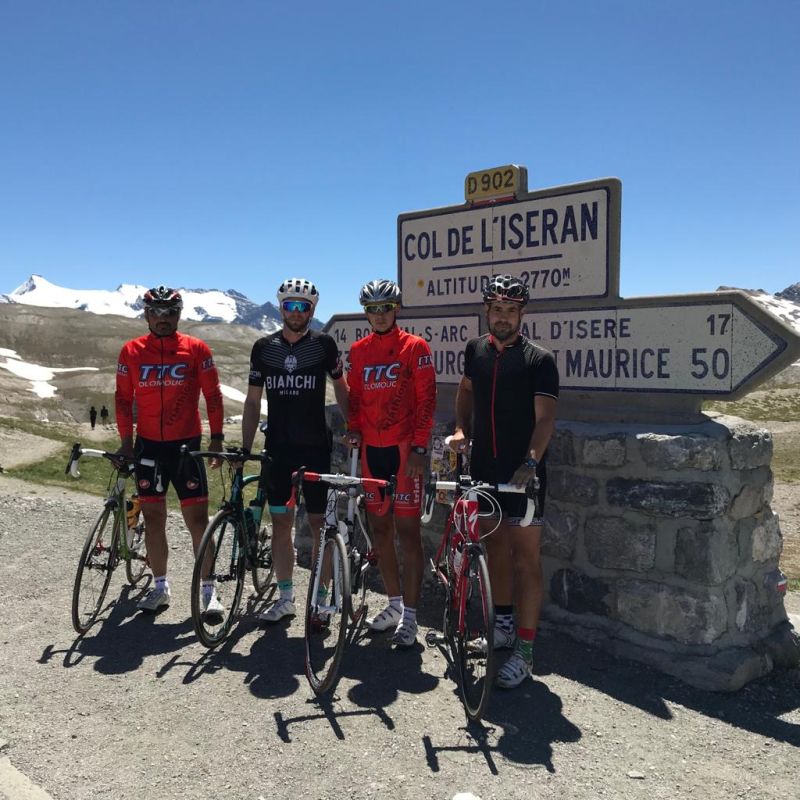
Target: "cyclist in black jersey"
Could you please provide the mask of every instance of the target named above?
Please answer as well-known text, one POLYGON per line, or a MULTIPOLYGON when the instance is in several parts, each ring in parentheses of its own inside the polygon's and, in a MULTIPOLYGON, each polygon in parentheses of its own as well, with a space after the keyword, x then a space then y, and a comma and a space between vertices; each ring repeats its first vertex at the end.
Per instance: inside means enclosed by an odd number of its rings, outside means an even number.
MULTIPOLYGON (((293 471, 304 465, 313 471, 330 473, 331 436, 325 416, 326 376, 331 376, 336 399, 346 420, 348 412, 348 393, 337 345, 327 334, 310 330, 309 326, 319 295, 315 286, 309 281, 301 278, 290 278, 282 283, 277 293, 283 324, 282 330, 257 340, 251 352, 249 386, 243 410, 242 439, 246 451, 251 447, 260 417, 263 393, 266 388, 268 422, 266 448, 272 458, 267 495, 273 526, 273 554, 279 597, 259 618, 270 623, 295 614, 293 581, 294 551, 291 534, 294 521, 294 508, 288 505, 292 494, 291 477, 293 471)), ((323 524, 327 486, 309 482, 303 489, 313 542, 323 524)))
MULTIPOLYGON (((539 556, 546 477, 544 457, 555 426, 555 415, 559 390, 559 378, 554 356, 520 334, 523 311, 528 299, 528 289, 519 279, 506 275, 493 277, 484 293, 489 334, 470 341, 466 346, 464 374, 458 388, 456 404, 456 427, 451 446, 463 452, 471 434, 473 442, 470 467, 471 477, 493 483, 502 482, 525 485, 537 474, 541 485, 536 516, 528 528, 519 527, 526 500, 523 496, 501 495, 497 498, 505 513, 501 525, 485 539, 495 610, 494 647, 514 647, 514 651, 498 673, 497 684, 507 689, 518 685, 531 673, 533 643, 543 599, 543 581, 539 556)), ((483 517, 480 525, 487 534, 498 524, 496 519, 483 517)))

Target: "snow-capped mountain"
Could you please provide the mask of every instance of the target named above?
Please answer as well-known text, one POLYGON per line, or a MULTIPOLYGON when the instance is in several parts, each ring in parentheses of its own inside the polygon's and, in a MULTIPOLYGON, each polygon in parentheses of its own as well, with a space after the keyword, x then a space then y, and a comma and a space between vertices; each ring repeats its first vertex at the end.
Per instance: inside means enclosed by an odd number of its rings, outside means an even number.
MULTIPOLYGON (((134 318, 143 316, 142 297, 149 287, 122 283, 115 291, 88 289, 71 289, 55 285, 39 275, 34 275, 9 294, 0 294, 0 303, 16 303, 34 306, 77 309, 96 314, 111 314, 134 318)), ((270 302, 259 305, 235 290, 228 291, 180 288, 184 304, 182 315, 184 319, 207 322, 226 322, 246 325, 267 333, 278 330, 282 325, 279 309, 270 302)), ((321 327, 321 323, 315 319, 311 327, 321 327)))
MULTIPOLYGON (((779 292, 772 294, 760 289, 755 290, 743 289, 737 289, 744 292, 761 305, 769 312, 800 333, 800 283, 796 283, 779 292)), ((729 290, 736 287, 719 286, 718 291, 729 290)))

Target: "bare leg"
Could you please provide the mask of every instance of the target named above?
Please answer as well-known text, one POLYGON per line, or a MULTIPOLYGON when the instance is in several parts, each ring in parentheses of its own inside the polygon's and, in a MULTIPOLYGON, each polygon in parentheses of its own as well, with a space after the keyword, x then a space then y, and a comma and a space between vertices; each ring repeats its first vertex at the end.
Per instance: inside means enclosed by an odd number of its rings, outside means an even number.
MULTIPOLYGON (((424 556, 421 539, 419 515, 411 517, 395 517, 395 524, 400 543, 403 567, 403 594, 405 606, 416 609, 419 601, 424 565, 424 556)), ((398 580, 398 594, 400 585, 398 580)))

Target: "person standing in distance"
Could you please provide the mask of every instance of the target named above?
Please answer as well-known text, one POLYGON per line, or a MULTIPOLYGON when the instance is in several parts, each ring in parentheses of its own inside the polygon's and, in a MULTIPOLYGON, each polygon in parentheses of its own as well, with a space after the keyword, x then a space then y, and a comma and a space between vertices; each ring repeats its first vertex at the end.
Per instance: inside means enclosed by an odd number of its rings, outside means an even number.
MULTIPOLYGON (((326 376, 331 377, 337 402, 346 420, 348 405, 347 389, 337 345, 331 336, 309 329, 319 295, 314 283, 302 278, 290 278, 280 285, 277 294, 283 325, 281 330, 256 341, 251 353, 248 393, 244 404, 242 427, 243 449, 249 452, 259 423, 261 401, 265 388, 268 404, 266 450, 272 459, 267 494, 273 529, 272 550, 279 597, 259 618, 270 624, 295 614, 295 600, 293 584, 294 550, 291 533, 294 521, 294 508, 288 506, 292 493, 291 475, 302 465, 315 472, 329 473, 332 441, 325 414, 326 376)), ((308 483, 302 487, 314 544, 323 524, 328 489, 323 483, 308 483)))
MULTIPOLYGON (((517 686, 531 673, 533 643, 542 605, 543 583, 540 561, 540 544, 546 487, 545 454, 554 429, 560 378, 553 355, 520 334, 523 311, 529 298, 528 287, 511 275, 497 275, 490 280, 484 291, 489 334, 470 341, 466 346, 464 373, 457 392, 455 432, 450 447, 463 453, 471 433, 473 442, 470 469, 472 478, 488 482, 526 485, 538 474, 540 485, 536 515, 526 529, 518 525, 525 512, 525 496, 502 494, 496 499, 505 513, 501 524, 485 541, 496 616, 494 636, 495 647, 514 647, 514 652, 498 672, 497 684, 505 689, 517 686), (515 632, 513 610, 517 609, 515 632)), ((495 528, 497 519, 482 517, 479 522, 485 534, 495 528)), ((486 501, 481 501, 481 512, 490 510, 486 501)))
POLYGON ((417 634, 416 611, 420 594, 424 561, 420 528, 422 482, 436 401, 436 381, 431 351, 425 340, 398 328, 396 319, 401 300, 400 288, 392 281, 382 279, 369 282, 361 290, 359 299, 372 329, 370 334, 354 343, 350 350, 348 439, 351 446, 361 448, 362 476, 387 480, 397 475, 393 512, 377 515, 382 508, 382 497, 367 495, 367 507, 380 569, 389 600, 387 607, 369 622, 371 631, 384 631, 394 627, 393 643, 400 647, 414 646, 417 634), (395 542, 395 531, 399 539, 403 564, 402 590, 395 542))
POLYGON ((97 416, 97 412, 96 408, 92 405, 89 410, 89 414, 91 429, 94 430, 95 428, 96 420, 97 416))
MULTIPOLYGON (((217 372, 211 351, 205 341, 177 332, 183 302, 179 292, 163 285, 146 291, 143 298, 145 319, 150 333, 123 344, 119 357, 116 380, 115 409, 121 444, 119 452, 128 457, 155 459, 155 467, 136 466, 136 475, 139 497, 144 518, 147 553, 155 583, 138 605, 140 609, 154 612, 170 603, 171 592, 167 575, 168 547, 166 535, 166 491, 171 482, 180 498, 181 510, 196 551, 208 522, 208 493, 206 475, 202 461, 182 456, 180 450, 185 443, 191 451, 200 449, 202 428, 199 410, 199 395, 203 393, 210 427, 209 451, 221 451, 223 439, 223 401, 217 372), (133 410, 134 401, 137 408, 135 444, 133 410)), ((208 612, 219 612, 221 608, 210 582, 204 589, 204 601, 208 612)))

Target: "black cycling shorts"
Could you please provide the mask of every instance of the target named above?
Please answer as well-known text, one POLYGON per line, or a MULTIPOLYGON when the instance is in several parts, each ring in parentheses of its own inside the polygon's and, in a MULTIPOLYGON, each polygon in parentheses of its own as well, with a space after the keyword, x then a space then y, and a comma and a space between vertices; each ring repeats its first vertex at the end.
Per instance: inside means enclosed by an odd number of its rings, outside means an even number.
MULTIPOLYGON (((292 495, 291 474, 302 466, 313 472, 330 473, 330 451, 327 447, 319 448, 286 448, 278 452, 270 452, 271 459, 267 492, 270 513, 285 513, 292 495)), ((323 514, 326 508, 327 492, 327 484, 316 482, 303 482, 303 495, 307 513, 316 514, 323 514)))
POLYGON ((186 440, 158 441, 137 437, 134 448, 135 458, 155 459, 156 465, 152 467, 137 465, 135 471, 139 497, 143 503, 152 502, 159 502, 165 497, 168 486, 171 482, 183 506, 208 502, 208 487, 205 466, 202 459, 195 459, 188 455, 182 455, 180 451, 184 444, 191 450, 200 450, 201 436, 186 440))
MULTIPOLYGON (((504 518, 508 520, 512 525, 517 524, 524 518, 527 508, 527 496, 522 494, 500 493, 491 492, 492 496, 496 499, 502 509, 504 518)), ((546 463, 538 462, 536 474, 539 480, 539 488, 535 500, 536 506, 531 526, 543 525, 547 480, 546 463)), ((479 496, 479 510, 483 513, 489 513, 493 508, 485 498, 479 496)), ((475 473, 474 466, 470 475, 473 479, 499 483, 508 481, 495 481, 475 473)))

